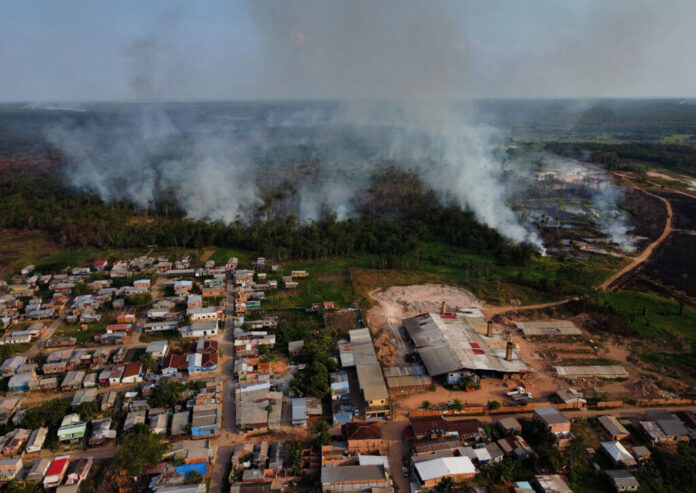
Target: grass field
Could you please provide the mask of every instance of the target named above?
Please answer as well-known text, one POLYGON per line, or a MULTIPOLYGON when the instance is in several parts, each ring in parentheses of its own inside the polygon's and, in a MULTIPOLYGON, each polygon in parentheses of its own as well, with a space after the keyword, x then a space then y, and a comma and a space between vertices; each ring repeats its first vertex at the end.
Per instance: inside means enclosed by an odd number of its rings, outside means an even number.
POLYGON ((212 255, 210 259, 215 261, 216 266, 225 265, 228 260, 233 257, 237 257, 239 261, 239 266, 249 266, 255 261, 257 256, 252 252, 244 250, 221 247, 217 247, 212 255))
POLYGON ((78 344, 83 344, 91 339, 95 334, 104 333, 106 329, 107 322, 103 321, 96 324, 90 324, 85 331, 81 330, 81 324, 63 324, 56 332, 56 336, 75 337, 78 344))
POLYGON ((680 312, 679 303, 644 293, 630 291, 604 293, 603 299, 607 309, 612 313, 619 316, 630 329, 637 335, 650 340, 660 339, 669 342, 676 342, 681 340, 696 341, 696 313, 686 308, 680 312))

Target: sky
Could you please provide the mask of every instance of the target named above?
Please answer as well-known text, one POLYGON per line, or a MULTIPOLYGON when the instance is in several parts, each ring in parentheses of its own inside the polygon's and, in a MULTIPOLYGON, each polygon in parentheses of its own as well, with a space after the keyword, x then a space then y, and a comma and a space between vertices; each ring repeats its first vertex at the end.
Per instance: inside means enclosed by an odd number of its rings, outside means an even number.
POLYGON ((696 2, 689 0, 571 0, 479 1, 455 0, 366 0, 188 1, 161 0, 112 2, 104 0, 26 1, 1 0, 0 29, 0 101, 135 101, 282 99, 422 99, 489 98, 696 97, 696 2))

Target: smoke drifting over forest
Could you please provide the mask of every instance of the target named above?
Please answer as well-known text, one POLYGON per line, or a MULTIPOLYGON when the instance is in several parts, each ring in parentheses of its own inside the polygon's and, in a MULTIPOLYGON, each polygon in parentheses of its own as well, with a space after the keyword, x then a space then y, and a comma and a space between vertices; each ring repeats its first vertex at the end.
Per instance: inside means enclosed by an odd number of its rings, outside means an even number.
MULTIPOLYGON (((528 243, 543 251, 543 245, 535 228, 521 221, 510 205, 500 150, 505 134, 482 122, 487 115, 477 114, 474 104, 460 102, 470 96, 474 70, 470 39, 442 2, 417 2, 402 10, 390 2, 313 3, 313 16, 307 17, 307 3, 292 0, 280 3, 253 2, 248 8, 258 42, 254 44, 252 92, 264 98, 273 93, 288 95, 277 87, 280 83, 295 90, 294 96, 319 100, 340 93, 351 98, 338 103, 221 104, 170 105, 162 102, 173 86, 194 84, 195 74, 187 73, 183 54, 172 39, 183 21, 175 10, 152 23, 151 32, 121 47, 133 98, 144 103, 97 110, 77 123, 73 120, 47 128, 48 139, 68 157, 67 175, 76 187, 96 191, 104 200, 128 199, 145 208, 163 196, 175 198, 191 218, 229 221, 249 218, 275 193, 276 212, 296 213, 302 221, 320 218, 327 211, 342 219, 353 216, 376 171, 392 165, 414 173, 443 199, 472 210, 477 218, 514 243, 528 243), (299 91, 305 81, 312 81, 310 93, 299 91)), ((620 197, 610 191, 597 194, 596 206, 606 207, 620 197)), ((604 228, 612 237, 626 233, 615 226, 620 217, 604 228)))

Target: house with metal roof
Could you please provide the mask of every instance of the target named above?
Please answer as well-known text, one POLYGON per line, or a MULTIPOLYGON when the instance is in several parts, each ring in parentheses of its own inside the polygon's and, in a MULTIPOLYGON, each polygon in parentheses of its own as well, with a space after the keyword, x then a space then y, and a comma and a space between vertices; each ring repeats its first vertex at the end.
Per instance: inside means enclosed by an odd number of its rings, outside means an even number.
POLYGON ((606 470, 605 472, 617 492, 626 492, 637 491, 640 486, 640 484, 634 476, 625 469, 618 469, 614 470, 606 470))
POLYGON ((606 441, 601 443, 602 449, 615 466, 622 466, 626 467, 635 465, 636 463, 635 459, 619 441, 606 441))
POLYGON ((292 426, 307 426, 307 409, 306 398, 293 398, 291 403, 292 413, 292 426))
POLYGON ((46 439, 48 431, 48 428, 40 427, 33 430, 27 441, 25 448, 25 452, 28 454, 38 452, 42 449, 46 439))
POLYGON ((369 489, 390 487, 390 482, 389 477, 382 465, 358 465, 332 466, 325 466, 321 468, 321 478, 322 490, 327 491, 358 492, 369 489))
POLYGON ((416 463, 414 467, 417 478, 422 488, 434 488, 443 478, 450 478, 457 482, 472 478, 476 475, 477 471, 470 458, 465 456, 457 456, 453 457, 445 457, 437 458, 416 463))
POLYGON ((73 413, 65 416, 62 421, 61 425, 57 432, 58 440, 62 442, 68 441, 75 442, 83 438, 86 433, 86 423, 82 422, 78 414, 73 413))
POLYGON ((612 440, 621 440, 629 437, 631 435, 626 428, 612 415, 605 415, 597 418, 597 422, 608 437, 612 440))
POLYGON ((378 361, 368 328, 354 329, 349 331, 350 341, 350 347, 346 350, 351 353, 351 357, 346 359, 342 356, 343 367, 347 367, 346 362, 350 361, 355 368, 362 397, 365 407, 365 414, 367 418, 384 418, 390 415, 389 396, 381 366, 378 361))

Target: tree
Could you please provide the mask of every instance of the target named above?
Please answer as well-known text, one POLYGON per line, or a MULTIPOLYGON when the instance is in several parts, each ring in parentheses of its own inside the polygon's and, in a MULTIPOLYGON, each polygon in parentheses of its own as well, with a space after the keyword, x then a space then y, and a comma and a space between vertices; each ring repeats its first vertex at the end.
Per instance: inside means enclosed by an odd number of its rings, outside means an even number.
POLYGON ((315 444, 320 447, 324 445, 328 445, 332 443, 332 438, 329 432, 330 426, 326 421, 320 419, 315 426, 314 431, 317 432, 317 436, 315 439, 315 444))
POLYGON ((153 434, 145 424, 139 423, 132 428, 125 436, 113 459, 114 466, 119 469, 126 470, 129 474, 134 476, 139 474, 143 469, 154 467, 162 460, 164 454, 168 448, 168 444, 162 441, 161 436, 157 434, 153 434))
POLYGON ((456 410, 461 410, 463 407, 462 402, 458 399, 454 399, 453 402, 453 408, 456 410))
POLYGON ((288 447, 288 451, 287 458, 288 467, 292 470, 295 475, 300 475, 302 471, 304 465, 303 448, 301 443, 297 440, 293 440, 288 447))
POLYGON ((21 422, 22 426, 30 429, 37 428, 41 426, 58 426, 61 422, 64 416, 67 414, 70 407, 70 401, 58 398, 54 398, 28 410, 21 422))
POLYGON ((151 406, 156 407, 172 407, 178 403, 181 399, 182 393, 185 389, 185 384, 178 382, 176 382, 169 378, 164 378, 159 380, 153 391, 150 401, 151 406))
POLYGON ((449 492, 453 490, 455 486, 455 484, 454 480, 450 477, 445 477, 441 479, 436 488, 438 492, 449 492))
POLYGON ((296 372, 290 384, 291 389, 301 395, 315 397, 321 399, 325 397, 330 391, 328 368, 322 362, 315 361, 308 365, 302 370, 296 372))
POLYGON ((6 484, 3 490, 4 493, 41 493, 42 489, 36 484, 31 484, 18 479, 14 479, 6 484))
POLYGON ((432 406, 430 401, 426 400, 424 400, 421 405, 421 406, 424 410, 428 410, 431 409, 432 406))
POLYGON ((146 372, 151 372, 156 370, 158 365, 156 360, 153 358, 152 354, 148 352, 144 352, 141 356, 140 359, 146 372))
POLYGON ((89 420, 95 416, 100 412, 100 408, 99 403, 95 400, 96 401, 83 402, 78 405, 76 410, 80 417, 83 422, 89 420))
POLYGON ((203 478, 202 477, 196 470, 190 472, 188 476, 184 482, 184 484, 189 485, 196 485, 201 483, 203 478))
POLYGON ((501 403, 500 402, 496 400, 493 400, 488 402, 488 409, 491 410, 495 410, 500 409, 501 405, 501 403))

